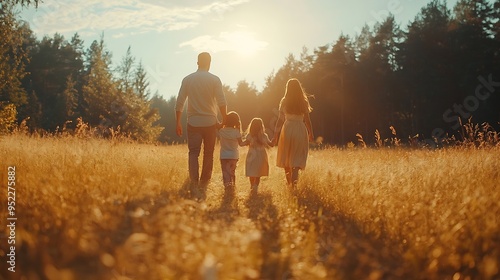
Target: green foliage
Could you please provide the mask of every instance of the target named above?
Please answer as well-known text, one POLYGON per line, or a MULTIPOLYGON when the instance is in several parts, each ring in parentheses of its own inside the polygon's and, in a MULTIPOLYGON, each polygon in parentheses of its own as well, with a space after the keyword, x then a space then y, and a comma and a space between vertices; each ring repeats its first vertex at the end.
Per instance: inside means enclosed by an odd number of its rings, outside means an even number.
POLYGON ((13 8, 11 4, 2 4, 0 11, 0 42, 0 101, 4 101, 12 103, 17 106, 25 105, 27 101, 25 91, 21 85, 21 80, 26 75, 25 66, 27 59, 27 50, 23 46, 23 42, 26 37, 30 35, 30 32, 26 26, 17 21, 13 13, 13 8))
POLYGON ((88 54, 87 60, 88 66, 82 91, 84 103, 83 119, 93 126, 100 125, 110 127, 117 127, 116 121, 123 116, 122 108, 118 93, 117 83, 113 79, 110 69, 111 58, 108 52, 105 50, 103 37, 99 42, 95 40, 91 45, 88 54))
POLYGON ((78 102, 78 92, 76 88, 76 83, 73 79, 71 75, 69 75, 66 80, 66 85, 64 91, 62 92, 62 96, 61 101, 63 105, 63 110, 64 119, 68 120, 72 120, 75 116, 77 108, 78 102))
POLYGON ((3 5, 8 5, 21 4, 22 6, 26 6, 35 5, 37 8, 40 1, 38 0, 0 0, 0 4, 3 5))
POLYGON ((32 54, 31 63, 27 66, 30 73, 25 82, 27 88, 31 88, 36 94, 41 106, 41 128, 48 130, 53 130, 61 126, 67 121, 75 121, 78 114, 78 87, 77 82, 81 79, 80 75, 83 67, 82 54, 77 48, 73 42, 78 39, 76 34, 70 43, 61 35, 56 33, 53 38, 46 36, 39 42, 36 45, 32 54))
POLYGON ((153 125, 159 118, 157 112, 150 108, 150 102, 147 98, 148 94, 148 84, 144 69, 140 63, 136 70, 130 47, 117 70, 118 79, 115 79, 110 69, 110 54, 105 48, 104 41, 102 37, 100 42, 94 41, 89 50, 87 59, 88 67, 82 91, 84 103, 84 110, 83 119, 91 125, 99 127, 102 136, 108 136, 117 130, 135 140, 147 142, 156 141, 162 129, 153 125))
MULTIPOLYGON (((175 106, 176 100, 174 96, 168 100, 166 100, 162 97, 157 94, 151 99, 150 108, 155 111, 159 114, 159 119, 152 124, 159 127, 165 128, 160 134, 158 138, 159 142, 174 143, 181 143, 185 142, 185 137, 180 137, 175 134, 176 121, 175 118, 175 106)), ((187 123, 187 119, 183 117, 182 122, 183 126, 185 127, 187 123)))
POLYGON ((233 110, 239 113, 241 118, 242 129, 246 129, 250 122, 252 118, 257 117, 261 117, 256 114, 256 110, 259 106, 258 97, 258 92, 254 85, 249 83, 245 81, 238 82, 236 90, 234 94, 233 102, 228 104, 228 109, 229 111, 233 110))
POLYGON ((0 134, 6 134, 10 132, 12 132, 16 125, 17 116, 17 112, 16 107, 14 104, 8 104, 4 106, 0 106, 0 134))
POLYGON ((123 132, 131 136, 133 139, 146 142, 156 141, 163 129, 153 124, 160 119, 156 109, 151 108, 151 103, 149 99, 149 84, 145 70, 140 62, 136 67, 135 60, 131 53, 131 48, 129 47, 121 63, 118 67, 118 94, 121 96, 123 113, 122 120, 120 120, 120 127, 123 132))

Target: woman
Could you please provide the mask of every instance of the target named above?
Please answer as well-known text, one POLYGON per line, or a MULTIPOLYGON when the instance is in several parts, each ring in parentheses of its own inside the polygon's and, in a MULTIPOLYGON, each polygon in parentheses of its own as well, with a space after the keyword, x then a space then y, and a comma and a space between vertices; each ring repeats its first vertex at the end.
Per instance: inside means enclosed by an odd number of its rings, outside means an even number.
POLYGON ((279 136, 277 158, 277 166, 284 169, 288 185, 296 186, 298 179, 299 170, 305 168, 308 154, 309 142, 314 140, 312 127, 309 114, 312 111, 307 94, 305 93, 299 80, 295 79, 290 79, 287 83, 284 96, 280 101, 279 110, 279 118, 276 124, 273 140, 274 144, 279 136))

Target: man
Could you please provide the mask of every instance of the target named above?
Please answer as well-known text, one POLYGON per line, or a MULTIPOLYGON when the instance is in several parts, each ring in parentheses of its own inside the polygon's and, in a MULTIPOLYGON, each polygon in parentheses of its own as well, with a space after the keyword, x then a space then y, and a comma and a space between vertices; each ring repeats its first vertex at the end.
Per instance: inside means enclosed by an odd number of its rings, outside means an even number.
POLYGON ((182 136, 182 129, 181 118, 184 105, 187 99, 187 135, 189 154, 189 159, 188 164, 191 183, 196 184, 200 183, 207 184, 211 178, 213 166, 213 156, 216 139, 217 125, 218 121, 217 116, 219 110, 225 123, 227 110, 226 101, 222 88, 221 80, 215 75, 210 73, 211 57, 209 53, 203 52, 198 55, 198 70, 183 79, 179 92, 175 108, 176 112, 176 131, 177 135, 182 136), (199 164, 198 159, 200 154, 202 142, 203 144, 203 159, 201 177, 199 174, 199 164))

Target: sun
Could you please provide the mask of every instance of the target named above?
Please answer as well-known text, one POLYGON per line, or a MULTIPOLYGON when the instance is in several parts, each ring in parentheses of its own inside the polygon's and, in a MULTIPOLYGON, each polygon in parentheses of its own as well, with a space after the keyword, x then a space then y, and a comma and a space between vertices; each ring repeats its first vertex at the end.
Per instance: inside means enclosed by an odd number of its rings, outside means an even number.
POLYGON ((228 50, 233 51, 242 56, 251 56, 259 51, 263 50, 268 46, 267 42, 259 40, 255 38, 254 34, 244 31, 237 31, 233 32, 224 32, 220 34, 221 41, 225 42, 226 46, 228 50))
POLYGON ((226 31, 220 32, 217 37, 210 35, 203 35, 182 43, 181 42, 180 47, 189 46, 198 51, 210 51, 214 53, 221 52, 232 52, 237 54, 242 57, 250 57, 260 51, 264 50, 268 47, 269 43, 265 41, 257 39, 254 33, 246 31, 226 31))

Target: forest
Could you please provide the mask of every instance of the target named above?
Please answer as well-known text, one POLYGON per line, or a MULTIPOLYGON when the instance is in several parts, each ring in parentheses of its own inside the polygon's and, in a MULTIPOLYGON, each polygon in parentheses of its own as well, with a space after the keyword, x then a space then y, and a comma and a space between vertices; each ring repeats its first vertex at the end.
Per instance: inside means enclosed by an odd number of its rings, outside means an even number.
MULTIPOLYGON (((498 130, 500 123, 500 0, 461 0, 453 7, 448 7, 445 1, 433 0, 422 8, 412 21, 405 26, 399 26, 392 15, 372 26, 365 25, 361 32, 353 36, 342 34, 330 44, 317 47, 311 51, 304 47, 300 56, 284 54, 284 65, 267 75, 265 85, 260 92, 251 81, 241 80, 235 88, 224 85, 229 110, 238 111, 245 128, 253 117, 262 117, 268 129, 273 129, 279 101, 283 95, 286 82, 290 77, 298 78, 311 96, 312 111, 311 116, 316 136, 321 137, 322 143, 343 146, 358 139, 356 135, 364 135, 369 143, 376 131, 386 138, 396 131, 399 138, 439 141, 446 137, 460 137, 461 124, 469 121, 483 125, 485 129, 498 130), (256 111, 250 104, 261 104, 256 111)), ((0 133, 9 133, 22 123, 33 133, 57 133, 64 130, 71 131, 84 124, 95 128, 100 137, 109 137, 118 133, 141 142, 181 143, 185 140, 175 135, 174 97, 166 101, 159 92, 151 93, 146 70, 138 58, 134 57, 130 47, 118 65, 112 65, 110 52, 106 48, 104 36, 93 41, 88 48, 77 33, 70 38, 57 34, 38 39, 28 24, 15 14, 20 5, 44 5, 41 1, 0 1, 0 133)))

